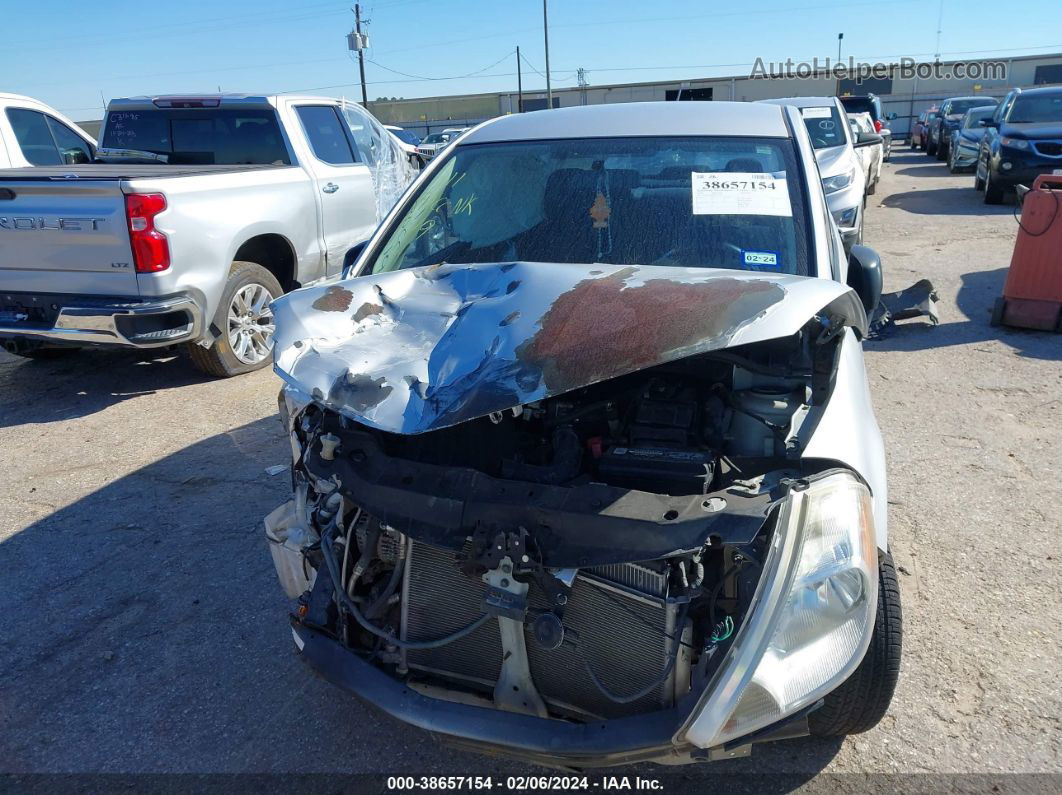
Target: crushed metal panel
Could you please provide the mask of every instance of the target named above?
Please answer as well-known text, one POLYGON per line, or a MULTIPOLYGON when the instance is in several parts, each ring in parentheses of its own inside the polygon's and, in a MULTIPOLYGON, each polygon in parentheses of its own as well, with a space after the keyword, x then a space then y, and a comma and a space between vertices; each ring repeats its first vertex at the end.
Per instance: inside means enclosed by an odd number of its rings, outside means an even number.
POLYGON ((467 265, 445 264, 366 276, 299 290, 273 302, 276 324, 275 371, 292 386, 326 406, 373 428, 409 435, 445 427, 671 361, 731 346, 791 335, 823 308, 845 307, 838 321, 865 330, 865 318, 853 292, 836 282, 815 278, 717 269, 511 262, 467 265))

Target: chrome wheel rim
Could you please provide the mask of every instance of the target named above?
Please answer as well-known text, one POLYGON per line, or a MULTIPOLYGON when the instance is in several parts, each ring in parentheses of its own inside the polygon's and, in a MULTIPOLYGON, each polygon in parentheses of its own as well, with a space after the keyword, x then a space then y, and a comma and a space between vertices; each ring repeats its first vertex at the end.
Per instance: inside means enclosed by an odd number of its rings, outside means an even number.
POLYGON ((275 330, 273 314, 269 304, 274 298, 262 284, 252 283, 242 287, 234 294, 228 310, 228 337, 231 349, 238 360, 245 364, 257 364, 270 355, 273 345, 273 335, 275 330))

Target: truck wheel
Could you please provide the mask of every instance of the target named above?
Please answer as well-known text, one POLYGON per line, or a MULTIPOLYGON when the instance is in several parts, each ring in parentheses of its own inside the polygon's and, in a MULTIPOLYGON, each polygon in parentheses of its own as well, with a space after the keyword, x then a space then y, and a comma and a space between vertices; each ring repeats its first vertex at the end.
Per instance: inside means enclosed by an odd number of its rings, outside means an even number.
POLYGON ((202 372, 215 377, 228 377, 253 371, 266 366, 271 360, 274 333, 273 316, 269 303, 283 294, 283 289, 275 277, 263 267, 253 262, 236 261, 232 263, 229 277, 212 324, 219 336, 211 348, 204 348, 197 343, 190 343, 186 346, 193 365, 202 372))
POLYGON ((823 705, 808 715, 809 728, 813 736, 840 736, 865 732, 875 726, 885 714, 891 702, 899 675, 902 644, 902 618, 899 589, 893 561, 890 554, 886 554, 879 566, 879 582, 877 612, 872 640, 864 658, 854 673, 839 687, 825 697, 823 705))

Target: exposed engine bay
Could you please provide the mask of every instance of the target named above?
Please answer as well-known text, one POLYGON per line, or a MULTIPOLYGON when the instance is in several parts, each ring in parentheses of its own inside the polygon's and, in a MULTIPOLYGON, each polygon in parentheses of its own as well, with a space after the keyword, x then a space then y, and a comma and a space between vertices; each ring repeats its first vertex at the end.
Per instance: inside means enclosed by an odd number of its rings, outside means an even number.
POLYGON ((553 719, 584 721, 625 717, 673 707, 705 687, 752 604, 778 505, 796 479, 812 474, 800 451, 828 394, 836 347, 817 320, 790 337, 689 357, 428 432, 402 435, 378 430, 308 400, 288 416, 294 453, 295 500, 271 514, 266 523, 275 563, 290 597, 298 599, 297 621, 327 634, 407 686, 431 697, 553 719))

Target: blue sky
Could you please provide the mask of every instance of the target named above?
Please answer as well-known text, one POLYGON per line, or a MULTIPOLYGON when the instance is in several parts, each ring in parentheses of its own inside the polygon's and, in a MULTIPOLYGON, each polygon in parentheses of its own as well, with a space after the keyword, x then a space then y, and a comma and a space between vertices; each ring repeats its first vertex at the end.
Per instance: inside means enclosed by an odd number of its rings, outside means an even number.
MULTIPOLYGON (((127 0, 43 1, 6 8, 0 40, 0 89, 37 97, 79 120, 100 118, 101 99, 137 94, 211 91, 308 92, 359 97, 357 67, 346 51, 345 35, 353 24, 352 4, 323 0, 296 2, 273 0, 181 0, 160 6, 127 0)), ((729 4, 670 0, 635 3, 616 0, 550 0, 550 66, 555 87, 576 85, 575 69, 584 67, 591 85, 747 73, 756 57, 777 61, 836 55, 837 33, 844 31, 844 55, 871 61, 910 57, 932 58, 937 42, 938 0, 853 0, 849 2, 803 0, 729 4)), ((362 6, 371 40, 367 73, 369 100, 382 96, 413 97, 516 89, 514 50, 518 44, 530 64, 524 69, 524 88, 542 88, 544 67, 541 0, 368 0, 362 6)), ((1017 6, 997 2, 944 0, 940 49, 943 59, 1062 52, 1062 1, 1025 0, 1017 6)))

